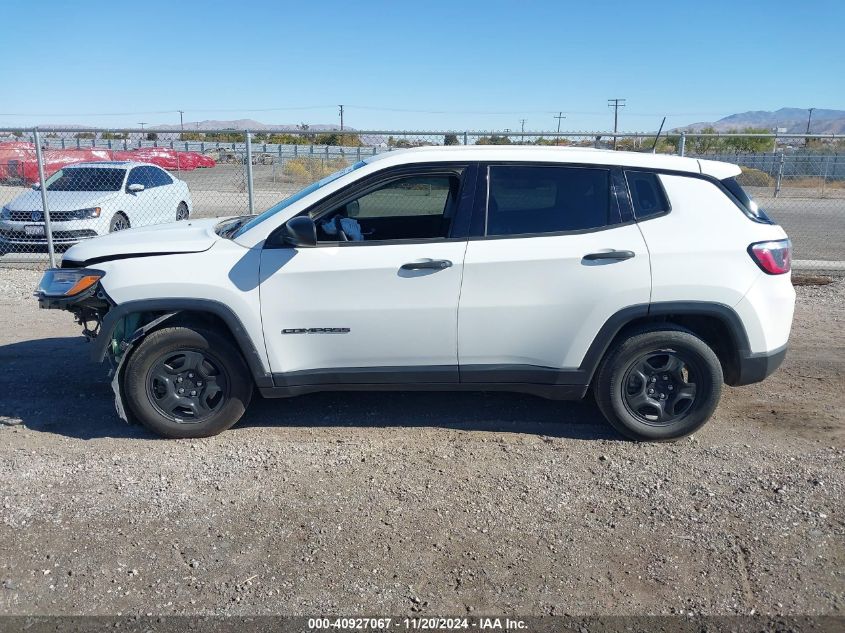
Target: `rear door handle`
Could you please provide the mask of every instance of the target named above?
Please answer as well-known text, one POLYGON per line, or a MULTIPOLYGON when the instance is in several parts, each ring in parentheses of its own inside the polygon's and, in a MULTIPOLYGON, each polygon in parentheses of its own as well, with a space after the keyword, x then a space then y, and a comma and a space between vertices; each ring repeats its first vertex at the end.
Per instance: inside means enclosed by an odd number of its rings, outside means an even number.
POLYGON ((437 260, 425 259, 419 261, 406 263, 401 266, 401 270, 422 270, 429 269, 440 270, 448 268, 454 264, 449 260, 437 260))
POLYGON ((626 260, 635 257, 635 252, 628 250, 612 250, 608 251, 596 252, 584 255, 583 259, 588 261, 601 260, 626 260))

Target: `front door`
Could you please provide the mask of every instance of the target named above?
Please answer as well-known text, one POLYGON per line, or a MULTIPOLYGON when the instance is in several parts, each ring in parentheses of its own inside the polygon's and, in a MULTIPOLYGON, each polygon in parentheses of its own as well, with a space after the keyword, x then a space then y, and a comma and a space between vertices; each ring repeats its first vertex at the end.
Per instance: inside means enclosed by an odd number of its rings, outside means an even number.
POLYGON ((483 173, 488 177, 485 237, 468 242, 459 311, 459 358, 462 382, 576 384, 590 380, 579 369, 592 342, 605 322, 620 309, 638 305, 643 311, 649 302, 651 282, 648 250, 637 224, 623 221, 613 185, 613 169, 574 165, 488 165, 483 173))
POLYGON ((377 178, 310 211, 318 227, 318 245, 314 248, 264 248, 261 258, 261 310, 270 365, 277 385, 378 384, 412 382, 457 383, 457 309, 467 238, 455 237, 456 219, 462 206, 462 184, 466 168, 441 167, 382 174, 377 178))

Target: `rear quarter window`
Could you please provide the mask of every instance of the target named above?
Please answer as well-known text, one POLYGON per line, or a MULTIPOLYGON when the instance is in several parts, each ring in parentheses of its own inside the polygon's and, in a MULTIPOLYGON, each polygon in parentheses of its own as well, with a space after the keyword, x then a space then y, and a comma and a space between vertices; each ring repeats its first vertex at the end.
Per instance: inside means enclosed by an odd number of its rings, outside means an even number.
POLYGON ((743 188, 739 183, 735 177, 722 179, 721 184, 729 191, 735 202, 750 219, 761 223, 774 224, 774 222, 768 215, 751 197, 743 188))
POLYGON ((653 173, 633 170, 625 170, 625 175, 630 193, 636 219, 640 220, 665 214, 670 211, 670 203, 657 174, 653 173))

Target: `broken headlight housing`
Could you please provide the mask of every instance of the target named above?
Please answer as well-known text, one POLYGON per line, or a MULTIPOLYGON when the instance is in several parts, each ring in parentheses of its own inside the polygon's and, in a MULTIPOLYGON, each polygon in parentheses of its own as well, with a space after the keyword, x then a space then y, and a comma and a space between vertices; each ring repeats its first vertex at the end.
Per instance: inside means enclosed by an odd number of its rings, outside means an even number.
POLYGON ((103 271, 83 268, 77 269, 50 269, 45 272, 39 285, 36 295, 40 298, 66 298, 75 297, 94 287, 105 274, 103 271))

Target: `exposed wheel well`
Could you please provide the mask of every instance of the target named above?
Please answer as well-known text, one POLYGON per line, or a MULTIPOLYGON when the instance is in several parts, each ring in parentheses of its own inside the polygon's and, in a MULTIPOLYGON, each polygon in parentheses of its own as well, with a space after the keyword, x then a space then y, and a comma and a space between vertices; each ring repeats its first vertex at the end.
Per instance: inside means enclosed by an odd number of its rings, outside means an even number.
POLYGON ((714 352, 718 358, 727 384, 734 384, 739 377, 739 344, 731 328, 723 319, 713 315, 689 314, 663 314, 637 318, 627 323, 617 333, 608 349, 612 348, 619 341, 629 336, 632 331, 644 325, 657 324, 672 324, 685 328, 703 340, 714 352))
POLYGON ((100 360, 108 353, 107 349, 125 349, 127 344, 135 345, 152 332, 164 328, 178 326, 203 329, 221 334, 234 345, 249 366, 253 378, 258 386, 266 386, 268 380, 272 382, 263 366, 260 354, 236 317, 228 319, 212 310, 173 307, 149 305, 147 310, 128 311, 114 315, 118 320, 107 323, 104 333, 99 334, 97 347, 93 353, 96 360, 100 360), (107 339, 100 343, 99 337, 107 339))

